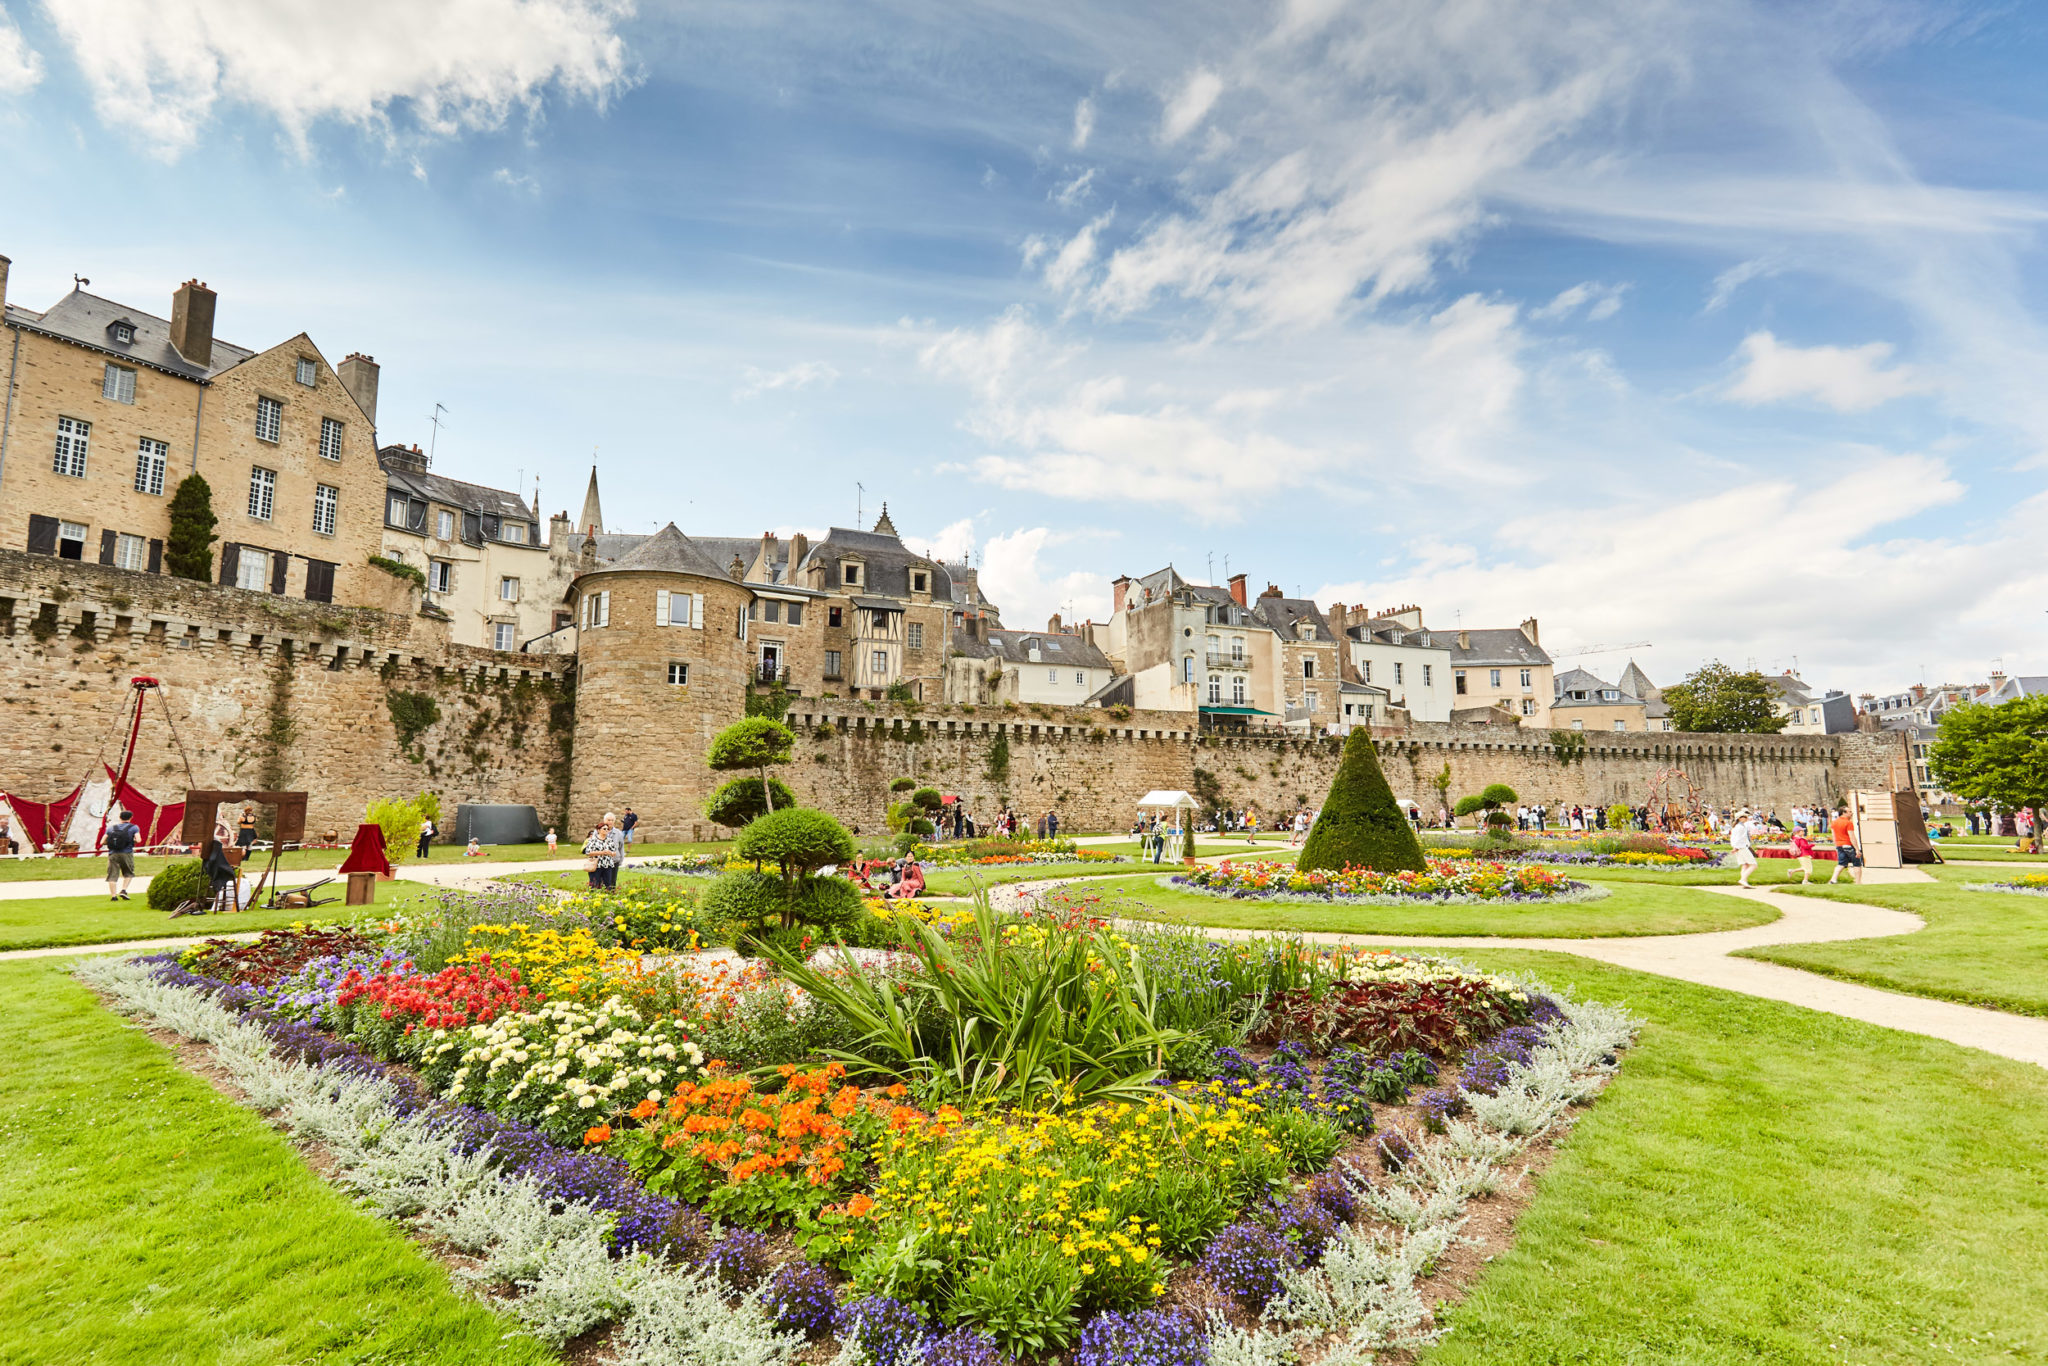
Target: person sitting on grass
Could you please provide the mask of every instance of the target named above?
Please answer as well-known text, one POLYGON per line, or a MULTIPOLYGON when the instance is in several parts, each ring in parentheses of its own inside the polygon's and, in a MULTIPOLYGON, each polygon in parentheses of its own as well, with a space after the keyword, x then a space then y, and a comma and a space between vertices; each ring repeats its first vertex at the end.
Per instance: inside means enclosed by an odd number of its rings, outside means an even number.
POLYGON ((469 841, 464 851, 464 858, 479 858, 484 856, 479 839, 473 836, 469 841))
POLYGON ((108 857, 107 881, 111 901, 131 899, 128 890, 135 874, 134 850, 141 833, 132 820, 131 812, 123 808, 119 813, 120 821, 106 830, 105 846, 108 857))
POLYGON ((906 858, 898 867, 898 879, 886 894, 893 899, 910 899, 923 892, 926 885, 920 862, 906 858))

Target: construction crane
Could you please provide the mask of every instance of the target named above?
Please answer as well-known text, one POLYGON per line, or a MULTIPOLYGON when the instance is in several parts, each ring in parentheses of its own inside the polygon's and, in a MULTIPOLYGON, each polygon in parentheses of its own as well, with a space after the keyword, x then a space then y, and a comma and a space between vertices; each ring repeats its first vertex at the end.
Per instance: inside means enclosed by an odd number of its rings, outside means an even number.
POLYGON ((1553 659, 1648 648, 1652 647, 1652 642, 1640 641, 1615 644, 1604 644, 1582 647, 1570 650, 1551 652, 1553 659))

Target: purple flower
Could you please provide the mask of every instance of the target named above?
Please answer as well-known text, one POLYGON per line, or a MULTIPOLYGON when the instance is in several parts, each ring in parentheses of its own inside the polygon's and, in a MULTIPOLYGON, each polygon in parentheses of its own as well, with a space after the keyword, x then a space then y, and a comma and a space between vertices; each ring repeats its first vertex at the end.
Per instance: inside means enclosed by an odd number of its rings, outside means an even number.
POLYGON ((1395 1128, 1382 1131, 1375 1141, 1375 1148, 1384 1169, 1389 1173, 1399 1172, 1414 1155, 1413 1143, 1402 1129, 1395 1128))
POLYGON ((1207 1366, 1207 1339, 1191 1318, 1175 1309, 1157 1309, 1125 1313, 1105 1311, 1085 1326, 1071 1366, 1207 1366))
POLYGON ((1011 1366, 1011 1358, 1002 1353, 993 1340, 976 1329, 961 1327, 931 1341, 925 1346, 919 1366, 1011 1366))
POLYGON ((1462 1112, 1464 1108, 1463 1092, 1451 1087, 1438 1087, 1424 1093, 1416 1102, 1424 1127, 1433 1133, 1444 1133, 1449 1118, 1462 1112))
POLYGON ((1312 1199, 1303 1199, 1278 1210, 1276 1231, 1295 1248, 1301 1261, 1307 1265, 1319 1265, 1329 1243, 1338 1235, 1339 1222, 1326 1207, 1312 1199))
POLYGON ((823 1268, 807 1260, 788 1262, 777 1270, 763 1295, 762 1305, 780 1329, 801 1334, 808 1340, 817 1340, 831 1331, 837 1307, 835 1288, 831 1279, 823 1268))
POLYGON ((1201 1274, 1220 1292, 1257 1314, 1280 1289, 1282 1271, 1300 1261, 1296 1249, 1276 1231, 1258 1223, 1240 1222, 1226 1227, 1211 1241, 1200 1262, 1201 1274))
MULTIPOLYGON (((1333 1169, 1314 1176, 1305 1186, 1303 1194, 1306 1199, 1321 1207, 1340 1223, 1351 1223, 1358 1215, 1358 1204, 1356 1196, 1342 1170, 1333 1169)), ((1399 1131, 1393 1131, 1398 1138, 1399 1131)))
POLYGON ((732 1292, 743 1295, 755 1289, 772 1271, 772 1257, 768 1239, 761 1233, 746 1228, 733 1228, 714 1244, 705 1262, 705 1268, 732 1292))
POLYGON ((837 1312, 836 1329, 841 1338, 860 1347, 874 1366, 908 1366, 915 1361, 917 1351, 931 1334, 931 1329, 917 1309, 900 1301, 885 1296, 870 1296, 845 1305, 837 1312))

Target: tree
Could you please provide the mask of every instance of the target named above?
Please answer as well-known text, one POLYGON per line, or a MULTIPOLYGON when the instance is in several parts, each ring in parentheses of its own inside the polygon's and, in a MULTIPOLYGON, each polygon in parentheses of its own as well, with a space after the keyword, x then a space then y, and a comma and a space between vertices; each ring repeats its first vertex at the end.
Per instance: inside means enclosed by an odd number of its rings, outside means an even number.
POLYGON ((1788 721, 1778 713, 1777 697, 1769 678, 1759 671, 1737 672, 1717 660, 1701 667, 1682 682, 1663 690, 1662 698, 1670 708, 1675 729, 1682 732, 1779 733, 1788 721))
POLYGON ((1297 863, 1301 869, 1363 867, 1384 871, 1407 870, 1425 871, 1427 866, 1419 839, 1386 780, 1367 727, 1354 728, 1345 744, 1342 761, 1297 863))
POLYGON ((768 779, 768 797, 764 799, 762 780, 756 776, 729 780, 713 794, 704 807, 706 817, 717 824, 735 829, 744 826, 767 812, 796 806, 794 794, 779 778, 768 779))
POLYGON ((801 902, 813 898, 799 890, 821 866, 848 864, 855 857, 852 837, 841 824, 825 812, 793 807, 765 814, 748 824, 739 834, 734 852, 742 860, 779 865, 784 888, 783 927, 794 925, 801 902))
POLYGON ((1504 826, 1508 820, 1504 809, 1518 801, 1518 793, 1506 784, 1494 783, 1476 794, 1462 798, 1457 804, 1453 814, 1460 817, 1478 812, 1483 813, 1483 824, 1504 826))
POLYGON ((1929 752, 1930 770, 1937 783, 1972 803, 1988 803, 2008 812, 2031 806, 2038 812, 2048 807, 2048 697, 2024 697, 1993 706, 1966 704, 1946 711, 1940 723, 1938 737, 1929 752))
POLYGON ((721 731, 713 740, 708 755, 708 765, 712 770, 724 772, 754 770, 767 793, 769 809, 773 811, 774 788, 768 786, 768 766, 789 763, 795 736, 783 723, 764 717, 747 717, 721 731))
POLYGON ((202 581, 211 580, 213 561, 211 547, 215 539, 216 516, 212 508, 210 486, 197 472, 186 475, 180 482, 169 505, 170 528, 165 545, 164 567, 173 576, 202 581))

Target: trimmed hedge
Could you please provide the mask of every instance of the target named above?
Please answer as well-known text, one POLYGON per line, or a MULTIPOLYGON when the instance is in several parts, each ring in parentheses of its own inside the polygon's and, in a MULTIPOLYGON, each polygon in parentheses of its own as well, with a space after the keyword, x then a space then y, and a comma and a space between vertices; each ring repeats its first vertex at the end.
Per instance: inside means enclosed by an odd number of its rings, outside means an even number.
POLYGON ((1346 741, 1341 764, 1296 865, 1303 870, 1361 867, 1382 871, 1426 871, 1427 866, 1419 839, 1386 780, 1367 728, 1354 729, 1346 741))

